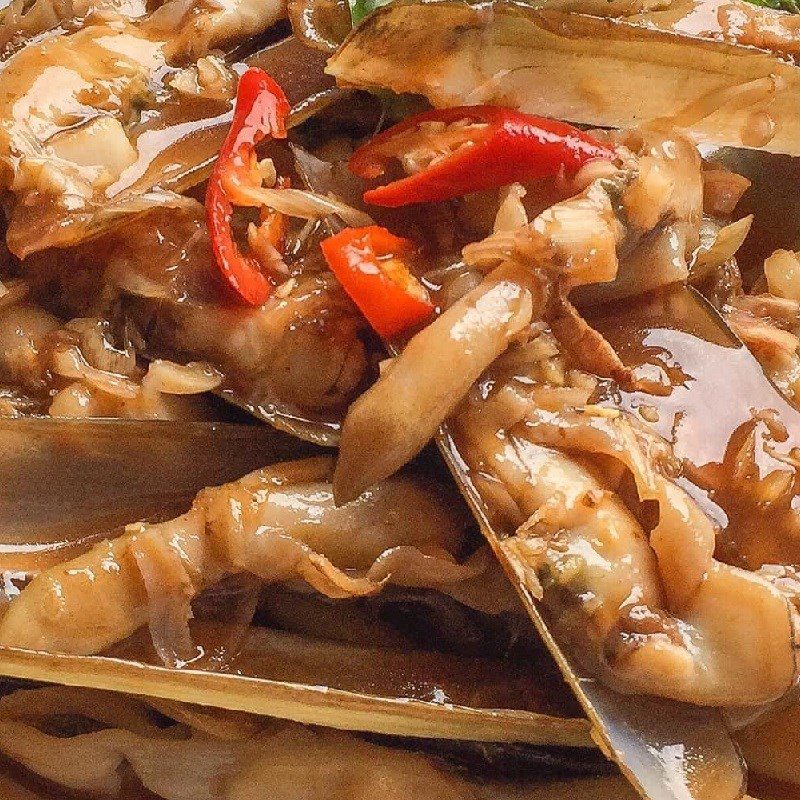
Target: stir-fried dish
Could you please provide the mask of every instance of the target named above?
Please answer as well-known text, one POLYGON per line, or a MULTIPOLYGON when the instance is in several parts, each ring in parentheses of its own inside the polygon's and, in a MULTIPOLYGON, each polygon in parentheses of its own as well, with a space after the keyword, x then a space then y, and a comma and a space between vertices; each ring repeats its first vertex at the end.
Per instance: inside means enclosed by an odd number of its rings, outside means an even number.
POLYGON ((0 654, 0 794, 20 800, 61 796, 189 800, 425 798, 663 797, 672 798, 800 797, 796 687, 800 673, 800 170, 800 10, 791 0, 489 0, 319 0, 261 1, 14 0, 0 11, 0 161, 5 245, 0 253, 0 654), (658 795, 633 747, 659 763, 658 795))

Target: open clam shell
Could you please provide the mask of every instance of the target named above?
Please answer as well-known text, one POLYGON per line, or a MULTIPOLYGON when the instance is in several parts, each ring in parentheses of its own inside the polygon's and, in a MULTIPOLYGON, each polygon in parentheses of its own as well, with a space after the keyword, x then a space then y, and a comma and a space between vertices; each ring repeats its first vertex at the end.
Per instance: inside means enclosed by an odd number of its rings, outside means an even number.
POLYGON ((616 13, 587 3, 523 3, 506 0, 487 4, 412 0, 381 7, 356 28, 329 62, 328 70, 342 86, 389 88, 396 92, 425 95, 436 107, 486 103, 518 107, 523 111, 595 126, 630 128, 652 119, 671 118, 700 140, 722 145, 763 147, 774 152, 800 153, 800 123, 794 110, 800 86, 800 70, 789 59, 736 41, 736 31, 720 27, 721 3, 671 3, 666 10, 615 17, 596 15, 616 13), (760 121, 767 125, 762 137, 754 132, 760 121))
MULTIPOLYGON (((393 647, 389 623, 382 643, 373 638, 371 645, 333 640, 336 626, 346 627, 344 617, 331 617, 323 624, 326 636, 235 625, 236 641, 230 640, 230 627, 214 623, 216 603, 225 603, 225 593, 208 597, 191 630, 200 657, 183 669, 155 666, 157 659, 146 631, 97 656, 75 656, 0 647, 0 676, 116 691, 233 710, 246 711, 306 723, 393 736, 518 743, 539 747, 575 748, 581 771, 600 769, 603 759, 595 752, 587 721, 580 718, 565 685, 556 677, 547 679, 531 667, 505 659, 416 650, 402 637, 393 647)), ((119 525, 142 516, 163 518, 185 510, 198 488, 232 479, 260 464, 308 452, 309 447, 268 427, 201 423, 186 424, 35 419, 6 421, 0 425, 4 445, 0 459, 0 567, 6 577, 30 575, 81 551, 119 525)), ((296 623, 300 613, 298 601, 283 599, 283 624, 296 623)), ((322 625, 318 612, 304 611, 304 617, 322 625)))
POLYGON ((0 570, 31 573, 73 556, 116 528, 139 518, 168 518, 187 509, 200 489, 235 479, 269 461, 277 461, 310 452, 309 447, 266 426, 195 422, 185 423, 112 420, 63 420, 33 418, 0 420, 0 570))
MULTIPOLYGON (((691 289, 677 285, 668 295, 600 310, 591 322, 617 346, 623 341, 630 345, 637 335, 644 337, 639 351, 635 346, 625 354, 666 353, 686 370, 686 383, 655 402, 659 427, 678 440, 678 454, 689 463, 702 466, 722 459, 732 430, 750 419, 753 408, 769 407, 781 410, 781 419, 794 434, 798 430, 797 413, 772 387, 752 354, 742 345, 707 302, 691 289), (719 380, 727 386, 732 379, 740 392, 725 408, 725 420, 705 413, 719 394, 719 380), (715 364, 709 364, 709 350, 713 351, 715 364), (661 318, 655 311, 658 307, 665 313, 661 318)), ((464 467, 470 461, 463 444, 445 428, 439 436, 439 445, 499 560, 508 568, 509 577, 520 590, 526 607, 585 709, 624 771, 646 797, 672 797, 674 787, 665 789, 668 773, 663 771, 663 760, 648 758, 661 749, 652 745, 655 740, 665 744, 662 754, 679 741, 708 763, 722 767, 713 774, 711 794, 705 781, 686 769, 677 780, 690 797, 737 796, 742 790, 741 764, 718 712, 643 697, 621 698, 598 682, 575 655, 581 641, 565 640, 552 634, 554 619, 534 602, 524 577, 524 557, 515 563, 503 543, 515 531, 504 526, 486 481, 464 467)), ((622 406, 631 410, 654 397, 622 393, 622 406)), ((625 366, 639 367, 634 356, 625 366)), ((616 409, 619 397, 610 404, 616 409)))
POLYGON ((649 800, 673 800, 678 797, 707 800, 742 797, 746 778, 743 763, 718 711, 642 696, 622 696, 605 686, 553 637, 548 622, 530 592, 522 583, 502 544, 504 538, 491 521, 491 499, 483 497, 464 469, 464 461, 446 425, 436 439, 440 450, 497 557, 506 569, 540 635, 591 722, 596 739, 604 751, 614 760, 641 795, 649 800), (674 761, 669 754, 680 751, 681 757, 674 761))
MULTIPOLYGON (((0 673, 11 677, 117 691, 265 715, 341 729, 402 736, 472 741, 514 742, 540 746, 587 748, 594 746, 586 720, 540 713, 533 708, 482 708, 446 702, 435 702, 416 695, 412 686, 401 692, 386 685, 376 691, 344 689, 312 682, 300 683, 242 674, 229 674, 190 669, 176 670, 117 658, 56 655, 0 648, 0 673)), ((431 660, 423 654, 398 655, 391 663, 401 658, 410 675, 431 680, 440 680, 430 674, 431 660)), ((250 644, 244 654, 253 662, 274 658, 285 652, 267 639, 250 644)), ((463 659, 452 664, 467 675, 477 666, 463 659)), ((499 669, 494 688, 501 696, 504 671, 499 669)), ((446 682, 442 682, 443 694, 447 691, 446 682)))

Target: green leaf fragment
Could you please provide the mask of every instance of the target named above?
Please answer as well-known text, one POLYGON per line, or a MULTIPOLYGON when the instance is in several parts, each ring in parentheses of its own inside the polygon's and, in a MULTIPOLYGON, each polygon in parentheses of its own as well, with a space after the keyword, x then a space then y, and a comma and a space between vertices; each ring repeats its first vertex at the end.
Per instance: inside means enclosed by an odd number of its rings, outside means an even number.
POLYGON ((357 25, 361 20, 377 8, 388 4, 392 0, 348 0, 353 25, 357 25))
POLYGON ((749 0, 747 1, 755 5, 796 14, 800 13, 800 4, 795 0, 749 0))

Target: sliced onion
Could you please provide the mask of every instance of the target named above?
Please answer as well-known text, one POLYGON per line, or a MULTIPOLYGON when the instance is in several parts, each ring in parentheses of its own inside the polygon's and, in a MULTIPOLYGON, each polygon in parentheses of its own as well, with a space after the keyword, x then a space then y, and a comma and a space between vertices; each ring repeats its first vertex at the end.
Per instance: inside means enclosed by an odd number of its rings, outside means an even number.
POLYGON ((193 645, 188 623, 191 614, 190 603, 194 590, 175 550, 167 546, 165 542, 157 537, 144 532, 129 544, 128 552, 139 570, 148 599, 149 627, 155 650, 165 665, 174 668, 183 666, 198 655, 193 645))
POLYGON ((69 346, 55 349, 52 358, 54 371, 61 376, 84 381, 94 387, 113 396, 128 400, 136 398, 140 391, 139 385, 124 376, 98 369, 90 365, 76 346, 69 346))
POLYGON ((79 334, 79 350, 88 363, 99 370, 129 377, 133 377, 137 370, 136 356, 131 346, 121 349, 114 346, 108 337, 110 325, 106 320, 87 318, 76 318, 67 323, 66 328, 79 334))
POLYGON ((368 575, 374 581, 381 581, 391 579, 393 583, 400 586, 413 587, 419 586, 428 587, 451 583, 476 577, 485 571, 487 563, 483 557, 474 562, 461 564, 448 552, 440 548, 434 548, 399 546, 386 551, 378 557, 369 570, 368 575))
POLYGON ((516 245, 518 231, 500 229, 483 240, 471 243, 464 247, 463 252, 464 263, 471 267, 484 268, 493 266, 509 258, 513 252, 516 245))
POLYGON ((493 229, 494 233, 505 231, 514 231, 528 224, 528 216, 522 201, 527 192, 522 185, 514 183, 507 188, 496 215, 493 229))
POLYGON ((240 205, 266 206, 282 214, 308 219, 318 219, 333 215, 340 217, 350 227, 361 227, 375 224, 369 215, 352 207, 333 197, 329 197, 298 189, 278 189, 241 187, 232 198, 233 202, 240 205))
POLYGON ((696 254, 690 273, 690 279, 692 283, 700 282, 707 278, 716 270, 732 258, 742 245, 750 230, 753 220, 752 214, 722 228, 717 234, 710 246, 700 248, 696 254))
POLYGON ((146 375, 142 382, 142 388, 146 391, 155 391, 173 395, 187 395, 198 394, 216 389, 220 386, 223 380, 223 375, 211 365, 205 362, 190 362, 184 365, 161 359, 157 359, 151 362, 146 375))

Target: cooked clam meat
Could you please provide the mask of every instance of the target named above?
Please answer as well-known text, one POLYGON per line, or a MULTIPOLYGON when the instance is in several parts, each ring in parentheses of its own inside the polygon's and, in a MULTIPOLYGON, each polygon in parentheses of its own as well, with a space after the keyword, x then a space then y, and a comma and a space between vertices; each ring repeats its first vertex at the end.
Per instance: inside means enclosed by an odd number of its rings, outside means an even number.
POLYGON ((248 572, 269 583, 299 578, 332 599, 365 596, 379 592, 386 581, 408 586, 440 586, 474 577, 486 570, 487 560, 479 555, 464 564, 456 561, 463 534, 464 519, 458 511, 448 507, 443 495, 407 479, 392 480, 342 509, 335 507, 330 483, 332 460, 321 458, 278 465, 252 474, 236 483, 204 491, 185 515, 165 523, 131 525, 122 537, 100 543, 87 553, 36 576, 9 608, 0 625, 0 640, 4 646, 80 654, 100 652, 149 623, 157 641, 171 663, 186 657, 190 603, 202 589, 220 581, 223 576, 248 572))
MULTIPOLYGON (((0 693, 0 750, 16 795, 53 784, 81 797, 141 791, 165 800, 246 800, 261 792, 349 800, 376 794, 446 798, 539 797, 528 774, 599 775, 608 754, 643 797, 688 800, 780 799, 800 785, 792 737, 800 663, 800 219, 797 210, 800 13, 791 0, 551 0, 530 4, 436 0, 154 2, 15 2, 0 12, 0 159, 6 246, 0 253, 0 412, 4 445, 0 510, 0 675, 72 686, 0 693), (748 788, 740 750, 757 776, 748 788)), ((592 785, 609 796, 624 790, 613 780, 592 785)))
MULTIPOLYGON (((376 383, 352 407, 345 422, 335 484, 343 501, 396 469, 447 420, 458 455, 504 537, 496 543, 527 592, 543 601, 563 642, 570 642, 595 672, 623 691, 656 694, 705 705, 758 704, 784 695, 797 676, 795 596, 790 582, 778 583, 760 564, 717 561, 718 521, 708 516, 670 443, 614 403, 615 390, 638 390, 640 398, 670 392, 624 363, 612 345, 584 319, 567 296, 576 287, 575 302, 595 306, 686 280, 693 252, 698 248, 704 204, 701 162, 693 146, 678 133, 655 129, 615 138, 619 168, 594 179, 583 192, 550 207, 529 222, 521 215, 504 231, 509 209, 500 205, 493 233, 463 249, 465 267, 479 274, 493 269, 516 275, 518 292, 537 280, 539 300, 498 350, 485 354, 477 347, 463 348, 459 319, 453 327, 448 319, 473 302, 469 292, 414 337, 376 383), (462 370, 430 372, 430 354, 443 346, 474 359, 478 384, 465 391, 462 370), (405 451, 385 436, 377 452, 364 446, 381 432, 397 430, 405 451), (543 364, 559 365, 552 373, 523 355, 531 349, 549 353, 543 364), (737 631, 731 620, 744 621, 745 609, 756 616, 737 631), (407 415, 408 409, 431 408, 428 413, 407 415), (414 398, 396 389, 411 386, 414 398)), ((743 543, 749 534, 731 513, 723 537, 743 543)), ((482 328, 487 332, 498 324, 487 315, 482 328)), ((653 399, 651 422, 658 417, 658 399, 653 399)))

